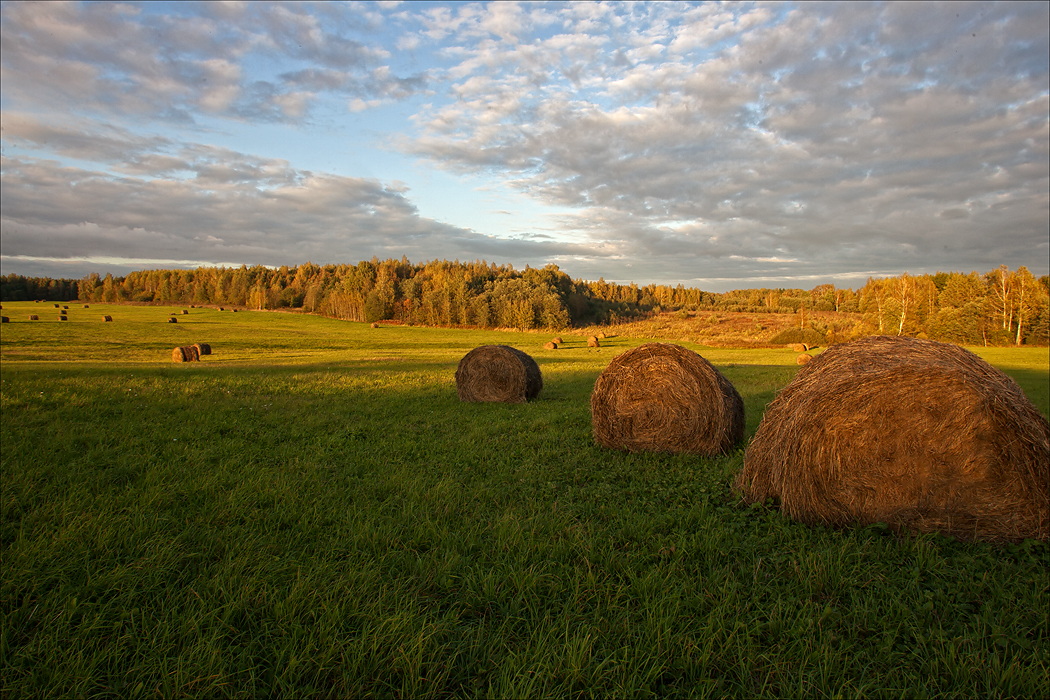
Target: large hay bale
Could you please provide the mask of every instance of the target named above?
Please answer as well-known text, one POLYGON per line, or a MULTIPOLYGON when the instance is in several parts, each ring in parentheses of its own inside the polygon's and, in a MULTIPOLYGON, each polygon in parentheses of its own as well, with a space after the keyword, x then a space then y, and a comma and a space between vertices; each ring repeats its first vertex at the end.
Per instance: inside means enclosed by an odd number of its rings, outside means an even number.
POLYGON ((188 362, 199 361, 200 357, 197 347, 192 346, 175 347, 172 352, 172 358, 173 362, 188 362))
POLYGON ((212 355, 210 344, 204 343, 197 343, 192 347, 196 348, 200 356, 208 355, 212 355))
POLYGON ((1050 425, 1013 380, 972 353, 955 345, 901 337, 871 337, 831 347, 799 371, 794 380, 771 402, 747 451, 736 485, 751 502, 775 499, 785 514, 804 523, 838 526, 884 523, 896 531, 936 531, 963 539, 1000 540, 1047 539, 1050 534, 1050 425))
POLYGON ((812 360, 812 356, 804 353, 800 354, 796 357, 796 364, 803 365, 808 364, 812 360))
POLYGON ((485 345, 472 350, 463 357, 459 363, 455 375, 459 399, 468 402, 493 402, 520 403, 536 398, 542 389, 542 375, 536 362, 526 353, 505 345, 485 345))
POLYGON ((587 340, 588 347, 596 347, 594 348, 600 347, 599 339, 595 336, 590 336, 587 340))
POLYGON ((711 456, 725 453, 742 441, 744 432, 744 406, 740 395, 729 381, 702 356, 679 345, 664 343, 649 343, 629 350, 617 356, 599 376, 591 396, 592 428, 596 441, 603 446, 632 452, 645 451, 698 454, 711 456))

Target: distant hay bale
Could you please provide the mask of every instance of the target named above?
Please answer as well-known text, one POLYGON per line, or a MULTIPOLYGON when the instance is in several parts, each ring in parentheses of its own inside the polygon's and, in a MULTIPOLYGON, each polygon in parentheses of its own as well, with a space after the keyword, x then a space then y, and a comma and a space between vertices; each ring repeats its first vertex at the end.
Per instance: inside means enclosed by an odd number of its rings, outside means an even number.
POLYGON ((0 323, 9 323, 10 319, 6 316, 0 316, 0 323))
POLYGON ((372 322, 370 325, 370 328, 375 329, 379 328, 380 326, 381 325, 376 322, 372 322))
POLYGON ((806 345, 801 343, 794 343, 787 346, 787 347, 797 353, 801 353, 806 352, 806 345))
POLYGON ((61 308, 61 305, 56 303, 55 305, 54 303, 54 308, 59 309, 57 308, 61 308))
POLYGON ((172 316, 173 317, 169 317, 168 322, 169 323, 177 323, 177 319, 176 318, 172 316))
POLYGON ((542 375, 536 362, 526 353, 505 345, 485 345, 472 350, 460 360, 455 374, 458 396, 462 402, 489 402, 522 403, 537 397, 542 388, 542 375))
POLYGON ((812 360, 812 356, 804 353, 796 356, 796 364, 800 365, 804 365, 808 363, 812 360))
POLYGON ((550 341, 556 344, 559 345, 563 344, 563 339, 559 336, 554 338, 550 341))
POLYGON ((232 309, 232 312, 235 313, 239 310, 237 309, 232 309))
POLYGON ((67 310, 69 309, 69 307, 68 305, 64 305, 63 304, 62 309, 67 310))
POLYGON ((225 311, 225 308, 223 307, 219 307, 219 311, 225 311))
POLYGON ((184 346, 174 348, 172 352, 172 360, 177 363, 182 362, 190 362, 199 361, 200 355, 197 348, 193 346, 184 346))
POLYGON ((39 315, 35 314, 30 314, 29 316, 29 320, 34 321, 39 320, 39 315))
POLYGON ((88 309, 86 308, 90 308, 90 306, 86 304, 85 305, 84 303, 83 308, 88 309))
POLYGON ((68 321, 68 316, 64 314, 60 314, 58 318, 59 318, 60 321, 68 321))
POLYGON ((962 347, 927 340, 882 336, 832 346, 799 371, 794 380, 770 404, 748 449, 736 485, 748 502, 776 501, 787 516, 805 523, 838 526, 884 523, 896 531, 938 532, 966 540, 1015 541, 1026 538, 1047 540, 1050 535, 1050 424, 1009 377, 962 347))
POLYGON ((190 313, 189 312, 187 309, 183 309, 181 312, 182 315, 186 315, 190 313))
POLYGON ((551 350, 555 350, 558 348, 558 344, 556 342, 550 341, 546 343, 545 343, 543 347, 544 349, 551 350))
POLYGON ((112 322, 112 317, 109 315, 103 315, 102 317, 102 321, 105 322, 112 322))
POLYGON ((212 355, 210 344, 204 343, 196 343, 193 347, 197 349, 199 356, 212 355))
POLYGON ((649 343, 629 350, 617 356, 599 376, 590 399, 593 433, 597 442, 606 447, 634 452, 644 451, 697 454, 711 456, 726 453, 743 440, 744 431, 744 406, 740 395, 729 381, 702 356, 679 345, 666 343, 649 343))
POLYGON ((599 339, 595 336, 590 336, 587 340, 588 347, 596 347, 594 348, 600 347, 599 339))

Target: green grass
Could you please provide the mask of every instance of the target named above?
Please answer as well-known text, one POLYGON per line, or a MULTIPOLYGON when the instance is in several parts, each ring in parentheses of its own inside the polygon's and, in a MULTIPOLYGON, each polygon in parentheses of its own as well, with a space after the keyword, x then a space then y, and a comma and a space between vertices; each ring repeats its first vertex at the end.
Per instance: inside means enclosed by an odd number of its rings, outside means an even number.
MULTIPOLYGON (((614 355, 644 340, 612 338, 598 351, 568 334, 565 348, 546 352, 542 334, 367 326, 308 316, 195 309, 168 325, 169 308, 71 305, 69 322, 24 320, 43 305, 5 303, 0 343, 2 462, 0 693, 5 697, 726 697, 1035 697, 1050 692, 1049 548, 1033 541, 998 548, 930 535, 896 538, 878 527, 841 531, 801 526, 764 507, 743 507, 729 487, 744 452, 717 459, 607 451, 591 440, 588 398, 595 379, 614 355), (525 406, 458 402, 452 373, 463 353, 484 343, 510 343, 537 358, 546 384, 538 400, 525 406), (199 363, 171 364, 172 346, 207 341, 216 352, 199 363)), ((792 351, 694 347, 725 373, 745 398, 751 436, 767 403, 797 372, 792 351)), ((976 350, 1016 378, 1044 414, 1048 411, 1046 350, 976 350)))

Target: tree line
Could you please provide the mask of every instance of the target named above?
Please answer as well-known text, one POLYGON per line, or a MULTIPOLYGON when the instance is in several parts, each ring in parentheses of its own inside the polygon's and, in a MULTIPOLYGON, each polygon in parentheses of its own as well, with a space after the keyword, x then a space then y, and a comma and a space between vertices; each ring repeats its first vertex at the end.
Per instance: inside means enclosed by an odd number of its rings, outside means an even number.
POLYGON ((1050 277, 1035 278, 1024 266, 1012 271, 1004 266, 983 274, 954 272, 869 279, 859 290, 824 284, 810 290, 777 288, 748 289, 717 293, 682 286, 622 284, 571 279, 555 265, 517 270, 511 266, 485 262, 382 260, 374 259, 354 264, 224 268, 203 267, 193 270, 143 270, 120 277, 93 273, 79 280, 57 280, 9 275, 0 278, 0 299, 99 302, 134 302, 241 306, 253 309, 296 309, 347 320, 369 322, 387 320, 419 325, 562 329, 574 326, 626 322, 673 310, 685 315, 702 310, 798 314, 800 326, 820 326, 811 312, 840 312, 853 320, 841 339, 872 333, 920 336, 963 344, 1007 345, 1050 344, 1050 277))

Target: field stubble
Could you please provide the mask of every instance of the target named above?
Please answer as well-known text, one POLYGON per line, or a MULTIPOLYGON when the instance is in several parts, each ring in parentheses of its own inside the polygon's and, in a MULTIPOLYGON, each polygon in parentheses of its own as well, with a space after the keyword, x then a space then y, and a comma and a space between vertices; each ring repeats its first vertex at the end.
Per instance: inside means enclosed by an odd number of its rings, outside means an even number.
MULTIPOLYGON (((569 335, 559 350, 543 350, 544 334, 380 327, 305 316, 196 309, 168 325, 168 308, 93 305, 64 323, 22 322, 6 305, 0 352, 2 466, 0 690, 5 697, 92 695, 203 697, 277 695, 341 697, 726 696, 1042 696, 1048 691, 1048 547, 1032 541, 1004 547, 961 543, 938 536, 894 537, 878 527, 841 531, 798 526, 765 506, 743 507, 728 485, 742 464, 742 449, 719 459, 614 452, 593 444, 587 399, 598 375, 614 355, 645 340, 619 336, 587 349, 584 335, 569 335), (462 354, 481 344, 509 344, 533 355, 543 371, 544 391, 530 404, 470 404, 457 401, 453 373, 462 354), (171 365, 172 346, 208 342, 215 352, 198 363, 171 365)), ((700 348, 690 344, 722 371, 744 397, 750 437, 764 407, 798 370, 791 351, 700 348)), ((1047 366, 1039 351, 994 351, 988 358, 1016 377, 1045 415, 1047 366)))

